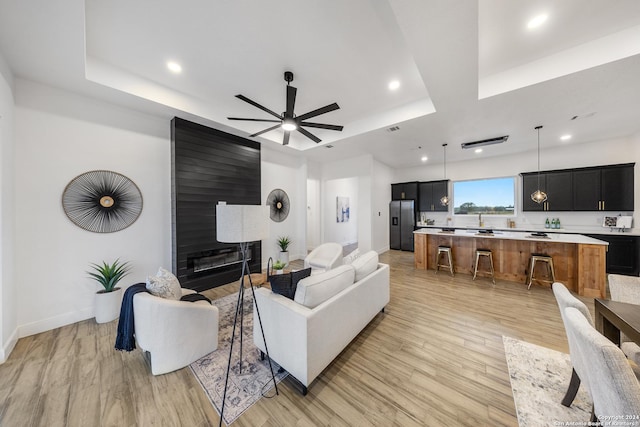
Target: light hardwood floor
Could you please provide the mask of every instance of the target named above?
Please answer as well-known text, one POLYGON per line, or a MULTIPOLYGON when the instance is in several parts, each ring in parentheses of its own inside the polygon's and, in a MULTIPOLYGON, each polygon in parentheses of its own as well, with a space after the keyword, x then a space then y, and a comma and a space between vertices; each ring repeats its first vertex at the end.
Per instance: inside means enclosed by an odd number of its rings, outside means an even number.
MULTIPOLYGON (((263 398, 235 422, 235 426, 420 426, 517 426, 502 340, 503 334, 564 352, 568 350, 562 322, 550 288, 534 286, 529 292, 523 284, 500 281, 494 287, 489 280, 460 274, 453 278, 445 272, 414 270, 412 253, 391 251, 381 255, 381 261, 391 265, 391 302, 311 385, 307 396, 301 396, 287 380, 281 383, 279 396, 269 399, 263 398)), ((139 349, 128 353, 113 350, 117 321, 99 325, 90 320, 20 339, 7 361, 0 366, 0 425, 4 427, 25 426, 137 426, 161 425, 206 426, 218 424, 218 415, 188 368, 156 377, 151 374, 139 349)), ((206 295, 214 299, 236 291, 237 283, 205 291, 206 295)), ((581 298, 593 312, 593 300, 581 298)))

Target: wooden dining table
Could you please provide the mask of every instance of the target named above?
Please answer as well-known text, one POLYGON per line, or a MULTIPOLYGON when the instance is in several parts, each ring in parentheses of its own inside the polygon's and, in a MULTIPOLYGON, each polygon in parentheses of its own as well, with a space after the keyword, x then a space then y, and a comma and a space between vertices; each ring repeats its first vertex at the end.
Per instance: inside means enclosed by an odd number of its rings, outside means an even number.
POLYGON ((626 303, 615 301, 600 299, 594 299, 595 311, 595 317, 596 329, 616 345, 620 345, 620 332, 624 333, 629 339, 640 345, 640 305, 626 303))

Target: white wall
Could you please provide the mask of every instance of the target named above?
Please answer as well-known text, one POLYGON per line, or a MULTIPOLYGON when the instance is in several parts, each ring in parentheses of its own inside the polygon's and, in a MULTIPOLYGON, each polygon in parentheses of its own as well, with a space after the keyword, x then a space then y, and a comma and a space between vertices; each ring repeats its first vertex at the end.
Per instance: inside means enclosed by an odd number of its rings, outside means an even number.
POLYGON ((323 242, 335 241, 344 244, 350 244, 357 240, 360 251, 366 251, 372 249, 372 216, 374 200, 372 196, 373 186, 373 165, 374 161, 371 155, 339 160, 321 165, 321 189, 322 211, 322 238, 323 242), (351 215, 349 223, 336 223, 336 196, 349 196, 351 215))
POLYGON ((118 258, 132 262, 132 273, 121 282, 125 287, 143 280, 160 266, 170 267, 171 246, 170 235, 170 122, 35 83, 17 80, 16 87, 15 134, 16 142, 16 257, 15 261, 19 335, 25 336, 93 317, 93 297, 99 286, 87 278, 86 271, 90 262, 112 261, 118 258), (144 202, 142 213, 136 222, 125 230, 106 234, 88 232, 74 225, 66 216, 61 205, 61 197, 66 185, 79 174, 96 169, 112 170, 128 177, 140 188, 144 202))
POLYGON ((393 170, 387 166, 379 162, 374 160, 373 164, 372 185, 372 208, 371 233, 372 249, 380 253, 389 250, 389 202, 391 199, 391 183, 393 183, 393 170))
POLYGON ((2 55, 0 55, 0 363, 4 362, 15 345, 17 338, 16 286, 14 280, 14 224, 15 216, 14 207, 15 203, 14 180, 14 154, 15 148, 13 124, 14 119, 13 77, 2 55))
POLYGON ((270 228, 269 239, 262 241, 262 259, 264 268, 270 256, 276 261, 280 249, 277 245, 277 239, 282 236, 288 236, 292 242, 289 248, 290 260, 303 259, 306 254, 307 180, 307 169, 306 164, 296 157, 276 152, 262 146, 261 151, 261 181, 262 203, 265 204, 268 196, 271 191, 278 188, 286 192, 290 201, 290 212, 287 218, 279 223, 270 220, 270 228))
POLYGON ((359 200, 359 183, 358 178, 344 178, 324 181, 323 185, 322 212, 322 216, 324 224, 324 242, 336 242, 345 245, 352 244, 359 241, 358 226, 360 219, 359 215, 360 211, 358 204, 359 200), (347 197, 349 200, 349 207, 350 213, 348 222, 337 222, 336 207, 337 209, 337 197, 347 197))
MULTIPOLYGON (((452 181, 509 176, 516 176, 516 221, 518 226, 543 227, 546 217, 559 217, 564 228, 591 228, 595 231, 601 229, 604 213, 592 212, 552 212, 548 213, 528 212, 524 213, 520 210, 522 183, 519 174, 523 172, 531 172, 537 169, 536 151, 512 155, 487 158, 477 158, 470 161, 447 163, 447 178, 452 181)), ((635 211, 640 213, 640 150, 639 146, 640 134, 633 137, 575 145, 568 144, 558 148, 541 148, 541 170, 549 170, 636 162, 635 185, 635 211)), ((393 182, 437 180, 441 179, 441 165, 427 166, 395 170, 393 182)), ((443 213, 430 213, 426 216, 435 220, 437 225, 445 225, 447 216, 452 217, 456 226, 477 225, 477 217, 469 218, 443 213)), ((486 217, 485 226, 505 227, 506 218, 493 218, 486 217)), ((640 216, 636 213, 634 219, 634 227, 639 227, 640 216)))

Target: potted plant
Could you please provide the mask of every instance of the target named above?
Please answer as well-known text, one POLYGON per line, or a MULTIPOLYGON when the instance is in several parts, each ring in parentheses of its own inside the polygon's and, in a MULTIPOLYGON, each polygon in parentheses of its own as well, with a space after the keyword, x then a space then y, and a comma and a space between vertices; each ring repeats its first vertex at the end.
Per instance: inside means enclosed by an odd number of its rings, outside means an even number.
POLYGON ((278 260, 273 264, 273 268, 276 272, 276 274, 283 274, 283 270, 285 267, 286 266, 282 261, 278 260))
POLYGON ((279 260, 284 264, 284 266, 288 265, 289 261, 289 255, 288 248, 291 243, 291 240, 286 236, 282 237, 278 237, 277 243, 280 249, 280 253, 278 259, 279 260))
POLYGON ((92 270, 87 272, 91 278, 99 283, 103 288, 96 293, 95 302, 95 318, 97 323, 106 323, 118 318, 119 314, 122 297, 122 289, 115 286, 123 277, 129 273, 130 267, 129 262, 122 262, 118 259, 110 264, 103 261, 102 265, 93 263, 89 264, 92 270))

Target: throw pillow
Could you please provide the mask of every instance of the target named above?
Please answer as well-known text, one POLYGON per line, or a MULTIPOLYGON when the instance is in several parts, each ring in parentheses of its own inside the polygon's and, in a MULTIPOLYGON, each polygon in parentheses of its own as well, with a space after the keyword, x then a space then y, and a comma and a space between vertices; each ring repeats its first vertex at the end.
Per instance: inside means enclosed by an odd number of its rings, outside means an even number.
POLYGON ((356 249, 343 258, 343 264, 350 264, 357 259, 360 255, 359 248, 356 248, 356 249))
POLYGON ((282 295, 293 300, 294 298, 298 282, 302 279, 309 276, 311 273, 311 267, 303 270, 294 271, 290 273, 273 275, 269 277, 269 280, 272 292, 282 295))
POLYGON ((146 288, 152 295, 173 300, 179 300, 182 296, 182 292, 180 284, 177 278, 172 273, 161 267, 160 268, 155 276, 148 276, 146 283, 146 288))
POLYGON ((291 276, 290 272, 286 274, 277 274, 269 276, 268 281, 269 281, 272 292, 282 295, 288 298, 291 298, 292 286, 291 276))

